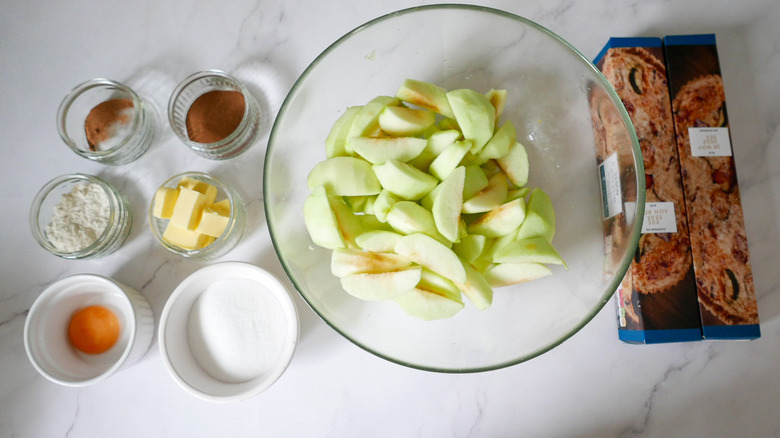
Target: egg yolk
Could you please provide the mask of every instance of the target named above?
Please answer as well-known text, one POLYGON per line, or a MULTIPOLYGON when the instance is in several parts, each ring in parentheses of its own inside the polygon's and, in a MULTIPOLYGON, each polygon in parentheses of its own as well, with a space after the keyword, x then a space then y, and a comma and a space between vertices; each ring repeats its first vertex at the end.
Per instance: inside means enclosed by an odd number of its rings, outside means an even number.
POLYGON ((82 309, 75 313, 71 319, 68 330, 68 335, 70 340, 74 347, 83 352, 89 354, 99 354, 104 352, 111 348, 119 338, 120 326, 118 319, 113 312, 102 306, 94 305, 82 309))

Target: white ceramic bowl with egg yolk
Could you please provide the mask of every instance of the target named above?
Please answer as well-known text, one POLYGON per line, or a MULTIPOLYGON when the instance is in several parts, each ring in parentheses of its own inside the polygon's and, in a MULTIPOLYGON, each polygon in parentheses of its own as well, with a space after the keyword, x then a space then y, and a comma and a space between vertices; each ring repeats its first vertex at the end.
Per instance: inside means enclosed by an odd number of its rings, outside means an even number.
POLYGON ((24 327, 24 342, 27 354, 32 364, 39 373, 51 381, 65 386, 80 387, 94 384, 135 363, 149 349, 154 333, 154 319, 151 308, 145 298, 134 289, 102 276, 90 274, 80 274, 67 277, 54 283, 42 292, 31 308, 24 327), (88 354, 78 351, 68 339, 68 328, 71 319, 77 311, 92 305, 99 305, 107 308, 119 319, 120 331, 119 338, 109 350, 99 354, 88 354))

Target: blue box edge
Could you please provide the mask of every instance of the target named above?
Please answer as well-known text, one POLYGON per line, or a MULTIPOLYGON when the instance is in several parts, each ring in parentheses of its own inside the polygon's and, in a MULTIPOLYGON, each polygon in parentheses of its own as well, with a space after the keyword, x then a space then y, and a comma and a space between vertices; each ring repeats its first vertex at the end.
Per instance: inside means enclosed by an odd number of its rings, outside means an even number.
POLYGON ((726 325, 722 326, 706 325, 701 328, 705 339, 725 340, 732 339, 740 339, 747 340, 760 338, 760 324, 752 324, 748 325, 726 325))
POLYGON ((699 341, 703 339, 702 331, 698 328, 692 328, 690 329, 675 329, 653 330, 631 330, 619 329, 619 339, 624 342, 633 343, 650 344, 663 343, 684 342, 699 341))
POLYGON ((662 47, 662 39, 658 37, 611 37, 607 43, 595 58, 594 57, 593 64, 595 65, 605 56, 607 51, 611 48, 632 47, 662 47))
POLYGON ((716 45, 716 38, 715 34, 694 34, 692 35, 671 35, 663 37, 663 44, 670 46, 695 45, 716 45))

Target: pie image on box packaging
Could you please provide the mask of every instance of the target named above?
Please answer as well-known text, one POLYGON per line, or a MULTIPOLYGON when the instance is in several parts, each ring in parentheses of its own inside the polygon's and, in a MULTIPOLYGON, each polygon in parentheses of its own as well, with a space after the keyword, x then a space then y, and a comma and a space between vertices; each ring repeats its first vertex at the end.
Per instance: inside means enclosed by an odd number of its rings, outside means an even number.
POLYGON ((678 126, 677 140, 684 171, 685 188, 691 213, 690 230, 700 303, 725 324, 758 324, 758 316, 753 277, 751 273, 747 239, 734 161, 731 156, 694 157, 691 152, 691 142, 688 127, 728 127, 725 106, 725 95, 721 75, 706 75, 689 81, 682 86, 673 101, 675 122, 678 126))
POLYGON ((673 202, 677 233, 646 233, 641 236, 631 270, 633 289, 644 294, 664 292, 682 281, 691 266, 690 246, 677 151, 673 146, 674 128, 670 112, 671 108, 667 85, 665 64, 642 47, 609 48, 603 59, 602 71, 619 95, 633 122, 642 151, 646 178, 647 202, 673 202))

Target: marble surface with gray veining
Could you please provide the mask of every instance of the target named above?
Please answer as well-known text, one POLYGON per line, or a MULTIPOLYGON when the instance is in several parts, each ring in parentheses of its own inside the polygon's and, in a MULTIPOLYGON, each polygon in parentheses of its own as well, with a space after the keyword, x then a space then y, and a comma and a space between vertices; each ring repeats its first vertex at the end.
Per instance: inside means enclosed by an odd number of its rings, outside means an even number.
POLYGON ((618 342, 614 308, 610 302, 589 325, 559 347, 531 361, 498 371, 466 375, 439 374, 404 368, 371 355, 339 336, 295 296, 301 318, 301 341, 289 369, 270 390, 246 402, 226 405, 203 402, 187 394, 168 376, 155 343, 139 364, 85 390, 60 387, 38 375, 25 356, 22 338, 24 323, 32 302, 47 285, 68 275, 86 272, 107 275, 138 289, 150 302, 157 319, 174 285, 202 265, 168 255, 152 238, 145 215, 151 192, 168 176, 190 167, 229 176, 248 202, 249 232, 227 259, 253 262, 285 278, 269 240, 262 204, 262 163, 272 118, 295 79, 318 54, 343 34, 377 16, 426 2, 399 0, 368 2, 349 0, 238 0, 234 1, 174 0, 36 2, 9 0, 0 2, 0 159, 3 237, 0 250, 0 437, 186 436, 481 437, 780 436, 780 380, 776 374, 780 360, 780 268, 780 107, 780 5, 773 1, 572 1, 494 0, 483 3, 529 18, 556 32, 591 59, 611 36, 656 36, 692 33, 717 33, 761 320, 762 338, 747 342, 704 342, 642 346, 618 342), (70 88, 87 79, 104 76, 125 82, 147 96, 162 114, 173 86, 193 71, 212 68, 228 70, 249 84, 265 109, 264 136, 240 161, 211 162, 192 155, 164 128, 149 152, 133 164, 113 169, 86 161, 69 151, 58 137, 54 119, 60 100, 70 88), (128 196, 138 219, 127 243, 118 253, 95 261, 69 261, 56 258, 37 246, 28 228, 28 209, 37 190, 53 176, 76 171, 104 176, 128 196))

